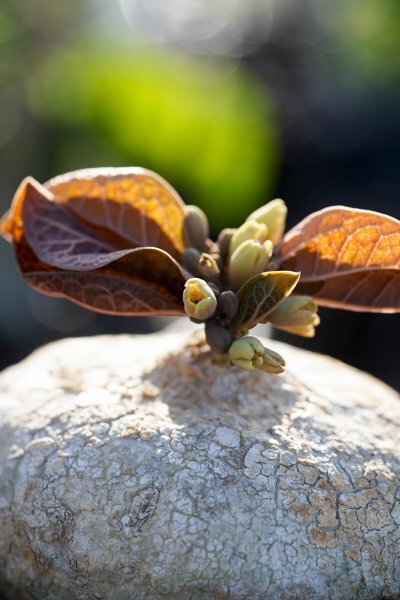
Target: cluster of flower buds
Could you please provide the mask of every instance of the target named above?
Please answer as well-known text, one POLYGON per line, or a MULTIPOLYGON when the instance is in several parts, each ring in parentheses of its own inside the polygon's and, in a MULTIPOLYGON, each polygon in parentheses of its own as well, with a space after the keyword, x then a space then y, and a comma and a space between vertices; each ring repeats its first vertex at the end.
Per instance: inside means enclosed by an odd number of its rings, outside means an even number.
POLYGON ((250 215, 244 224, 233 233, 230 241, 229 252, 229 284, 232 289, 237 290, 250 278, 265 271, 272 256, 273 248, 280 240, 283 234, 286 220, 287 210, 284 200, 276 199, 250 215))
POLYGON ((256 338, 252 336, 245 336, 233 342, 229 349, 229 358, 233 364, 245 370, 252 371, 255 369, 259 369, 269 373, 278 374, 283 372, 285 367, 285 361, 279 354, 269 349, 264 347, 262 343, 256 338))
MULTIPOLYGON (((235 329, 235 319, 239 306, 238 294, 244 285, 255 276, 268 272, 275 245, 280 242, 284 231, 287 209, 283 200, 277 199, 251 214, 245 222, 237 229, 226 229, 221 232, 215 245, 209 238, 209 227, 206 215, 198 208, 194 206, 187 207, 183 230, 183 239, 186 248, 183 255, 184 266, 194 276, 187 280, 183 293, 184 310, 195 323, 204 323, 206 340, 213 352, 220 354, 227 354, 232 364, 249 371, 256 369, 275 374, 283 372, 285 365, 284 359, 277 353, 267 348, 256 338, 246 335, 247 331, 242 328, 235 329)), ((284 299, 269 315, 268 321, 280 329, 308 337, 314 335, 314 328, 319 322, 316 305, 308 297, 299 296, 284 299)))

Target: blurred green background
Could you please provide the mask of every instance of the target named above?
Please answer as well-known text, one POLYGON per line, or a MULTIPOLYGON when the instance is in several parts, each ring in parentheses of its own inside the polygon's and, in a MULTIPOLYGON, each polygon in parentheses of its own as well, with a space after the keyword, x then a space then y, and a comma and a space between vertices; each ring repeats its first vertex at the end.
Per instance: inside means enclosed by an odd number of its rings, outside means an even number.
MULTIPOLYGON (((82 167, 138 165, 153 169, 166 178, 189 204, 199 204, 209 216, 214 236, 222 227, 238 225, 253 209, 280 195, 288 203, 290 227, 310 212, 331 204, 345 204, 400 215, 400 37, 399 33, 400 4, 394 0, 301 0, 184 0, 29 0, 2 0, 0 7, 0 212, 5 212, 20 181, 29 173, 42 182, 57 174, 82 167)), ((91 313, 67 302, 42 297, 28 289, 19 278, 9 245, 1 242, 0 368, 20 359, 42 343, 68 335, 91 335, 96 333, 150 331, 166 323, 162 320, 114 318, 91 313)), ((283 339, 334 355, 371 372, 400 388, 398 361, 399 317, 353 314, 324 310, 316 340, 304 341, 279 335, 283 339)))

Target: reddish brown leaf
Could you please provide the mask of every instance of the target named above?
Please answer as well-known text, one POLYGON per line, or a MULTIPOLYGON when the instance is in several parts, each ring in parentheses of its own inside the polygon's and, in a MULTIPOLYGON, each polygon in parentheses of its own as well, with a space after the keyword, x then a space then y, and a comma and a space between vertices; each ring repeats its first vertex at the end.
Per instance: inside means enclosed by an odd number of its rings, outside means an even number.
POLYGON ((180 316, 184 314, 176 298, 162 290, 161 292, 135 281, 93 272, 69 272, 65 271, 45 272, 40 272, 25 273, 25 280, 36 290, 51 296, 67 298, 85 307, 101 313, 114 314, 122 316, 130 316, 162 314, 168 316, 180 316))
POLYGON ((43 195, 43 186, 32 185, 29 181, 27 185, 26 194, 22 201, 20 208, 24 231, 28 243, 41 261, 56 267, 71 270, 90 270, 102 267, 130 251, 131 250, 116 250, 108 243, 97 237, 64 207, 43 195))
POLYGON ((55 296, 62 296, 99 312, 128 315, 151 314, 178 315, 183 314, 182 291, 187 277, 183 270, 169 254, 158 248, 134 248, 117 250, 109 243, 98 237, 64 206, 55 202, 51 192, 30 178, 23 182, 16 194, 10 214, 4 221, 4 229, 14 242, 18 261, 25 279, 34 287, 44 293, 55 296))
POLYGON ((172 256, 179 260, 184 248, 182 236, 182 226, 184 218, 184 204, 175 190, 157 174, 142 168, 103 168, 76 171, 55 178, 46 183, 45 187, 53 193, 56 202, 64 205, 78 217, 103 237, 112 241, 113 245, 122 248, 155 246, 165 250, 172 256))
POLYGON ((56 297, 64 297, 97 312, 129 316, 162 314, 167 315, 182 315, 182 285, 174 291, 152 282, 151 288, 145 280, 124 277, 119 270, 117 276, 112 269, 106 267, 92 272, 65 271, 41 262, 27 243, 23 235, 16 246, 16 252, 18 261, 25 280, 36 290, 48 295, 56 297))
POLYGON ((117 275, 133 279, 139 278, 151 286, 160 285, 181 297, 182 291, 186 278, 183 270, 171 256, 159 248, 138 248, 123 250, 117 250, 96 236, 73 216, 64 206, 47 200, 36 190, 35 194, 30 194, 29 201, 24 201, 22 209, 22 219, 25 225, 25 236, 33 251, 42 262, 65 270, 92 271, 108 267, 117 275))
POLYGON ((27 177, 20 184, 14 196, 10 210, 5 214, 0 222, 0 235, 1 235, 11 242, 18 242, 20 238, 24 235, 24 227, 22 211, 26 197, 33 198, 37 197, 52 200, 53 196, 44 187, 31 177, 27 177))
POLYGON ((7 211, 0 220, 0 236, 7 240, 7 241, 11 243, 12 241, 12 236, 9 230, 10 220, 10 211, 7 211))
POLYGON ((308 217, 286 234, 281 245, 277 250, 277 261, 280 269, 301 271, 301 278, 295 292, 312 296, 318 304, 334 307, 371 312, 395 312, 400 310, 400 222, 391 217, 370 211, 358 210, 339 206, 327 208, 308 217))
POLYGON ((330 278, 324 281, 308 282, 302 285, 301 280, 296 289, 296 293, 312 296, 322 306, 334 307, 357 311, 384 312, 395 312, 400 311, 400 270, 381 269, 383 270, 360 271, 330 278))

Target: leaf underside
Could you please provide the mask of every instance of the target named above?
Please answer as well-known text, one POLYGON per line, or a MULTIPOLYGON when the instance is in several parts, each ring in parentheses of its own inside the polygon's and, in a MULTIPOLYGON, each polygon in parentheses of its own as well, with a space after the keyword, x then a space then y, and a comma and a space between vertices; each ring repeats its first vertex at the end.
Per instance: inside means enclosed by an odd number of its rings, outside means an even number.
POLYGON ((301 272, 301 278, 295 292, 312 296, 317 303, 324 306, 370 312, 400 312, 400 222, 394 218, 374 212, 338 206, 327 208, 308 217, 287 233, 276 254, 277 262, 279 268, 301 272))
POLYGON ((239 306, 234 322, 234 326, 238 329, 250 329, 258 323, 263 323, 267 321, 268 316, 292 291, 299 280, 299 273, 284 271, 271 271, 253 277, 242 286, 238 292, 239 306))
MULTIPOLYGON (((99 312, 123 315, 138 315, 151 314, 182 315, 182 290, 187 277, 177 261, 163 249, 152 247, 138 247, 119 236, 116 226, 113 231, 106 229, 108 222, 112 228, 116 222, 103 220, 104 226, 99 227, 102 218, 97 218, 95 227, 88 219, 81 219, 76 211, 72 211, 66 196, 55 198, 52 191, 59 185, 69 185, 69 182, 49 185, 50 191, 29 178, 19 188, 9 215, 3 222, 4 231, 12 238, 21 270, 28 283, 41 292, 54 296, 62 296, 99 312)), ((151 240, 150 232, 157 230, 149 228, 147 218, 141 218, 138 213, 137 218, 144 233, 142 239, 151 240)), ((130 210, 125 207, 125 200, 120 218, 130 210)), ((163 230, 173 237, 167 223, 163 230)), ((112 206, 113 200, 108 199, 103 206, 112 206)), ((116 193, 115 181, 109 195, 116 193)), ((153 177, 142 172, 139 177, 153 177)), ((174 254, 179 255, 179 250, 174 246, 174 254)), ((106 181, 102 179, 103 188, 107 187, 106 181)), ((125 230, 133 230, 127 223, 125 230)), ((122 176, 118 175, 118 186, 122 176)))
POLYGON ((141 316, 159 314, 167 316, 182 316, 183 312, 174 299, 163 290, 159 292, 154 289, 133 280, 121 280, 121 278, 101 273, 64 272, 56 271, 51 273, 38 271, 25 274, 25 279, 33 288, 42 293, 55 297, 63 297, 92 310, 101 313, 125 316, 141 316))
POLYGON ((361 272, 356 272, 323 281, 308 282, 303 285, 300 280, 296 293, 312 296, 318 304, 322 306, 340 308, 363 312, 383 312, 391 313, 400 311, 400 271, 395 269, 380 270, 361 272))
POLYGON ((54 196, 57 202, 65 205, 68 209, 94 229, 98 229, 104 237, 108 237, 115 244, 116 242, 129 247, 142 247, 153 246, 163 249, 178 260, 184 249, 182 230, 184 215, 184 204, 175 190, 157 174, 142 168, 133 167, 131 168, 106 168, 75 171, 55 178, 47 182, 45 186, 54 196))

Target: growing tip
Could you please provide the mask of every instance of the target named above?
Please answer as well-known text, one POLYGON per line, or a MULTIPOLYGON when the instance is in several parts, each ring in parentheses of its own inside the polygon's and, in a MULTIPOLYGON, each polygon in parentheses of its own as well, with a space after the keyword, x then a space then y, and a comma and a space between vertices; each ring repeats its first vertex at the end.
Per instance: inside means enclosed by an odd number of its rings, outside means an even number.
POLYGON ((275 199, 255 211, 248 217, 247 221, 254 221, 266 225, 268 229, 268 239, 272 242, 275 247, 282 239, 285 228, 287 213, 287 208, 285 202, 281 199, 275 199))

